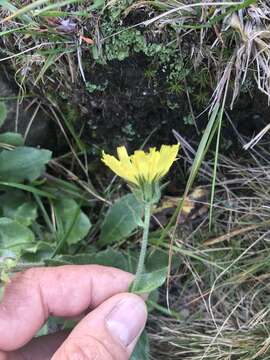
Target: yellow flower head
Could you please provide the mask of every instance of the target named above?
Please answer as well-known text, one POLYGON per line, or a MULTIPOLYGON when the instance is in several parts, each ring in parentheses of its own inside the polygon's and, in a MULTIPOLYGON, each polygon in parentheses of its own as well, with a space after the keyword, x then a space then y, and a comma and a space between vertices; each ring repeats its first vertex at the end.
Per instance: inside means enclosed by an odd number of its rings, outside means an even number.
POLYGON ((103 153, 102 161, 115 173, 130 183, 139 186, 143 183, 151 183, 158 182, 169 170, 176 158, 179 148, 179 144, 174 145, 162 145, 160 151, 157 151, 156 148, 150 148, 149 152, 145 152, 141 150, 135 151, 133 155, 129 156, 125 147, 123 146, 117 148, 118 160, 116 157, 103 153))

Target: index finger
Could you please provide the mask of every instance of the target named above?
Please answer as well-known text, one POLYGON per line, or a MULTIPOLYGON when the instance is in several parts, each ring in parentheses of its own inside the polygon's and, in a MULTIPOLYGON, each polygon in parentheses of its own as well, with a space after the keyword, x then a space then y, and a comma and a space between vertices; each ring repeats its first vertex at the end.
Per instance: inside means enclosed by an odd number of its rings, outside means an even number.
POLYGON ((9 351, 15 350, 25 344, 34 336, 50 315, 57 316, 77 316, 90 307, 94 308, 104 301, 117 293, 126 292, 133 278, 131 274, 115 268, 93 265, 75 266, 71 265, 48 268, 34 268, 18 274, 13 277, 10 283, 6 286, 3 299, 0 305, 0 350, 9 351))

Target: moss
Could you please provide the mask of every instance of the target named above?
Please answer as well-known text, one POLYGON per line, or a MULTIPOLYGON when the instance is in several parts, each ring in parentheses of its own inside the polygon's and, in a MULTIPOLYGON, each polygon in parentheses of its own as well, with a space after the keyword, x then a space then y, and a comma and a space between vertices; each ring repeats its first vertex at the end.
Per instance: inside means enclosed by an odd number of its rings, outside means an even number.
MULTIPOLYGON (((170 92, 179 95, 184 89, 182 84, 179 84, 189 72, 191 67, 190 60, 181 61, 181 55, 179 46, 176 40, 176 33, 174 29, 169 27, 163 29, 163 39, 151 39, 151 30, 138 27, 134 28, 124 16, 123 13, 131 3, 125 0, 120 0, 102 14, 99 25, 99 31, 103 39, 100 43, 92 47, 92 55, 97 64, 104 65, 116 60, 122 61, 137 54, 142 54, 149 59, 149 66, 145 71, 145 77, 152 81, 165 81, 164 87, 170 92)), ((136 23, 138 19, 132 21, 136 23)))
POLYGON ((92 93, 96 91, 102 92, 106 90, 108 83, 107 79, 103 84, 95 84, 90 82, 86 82, 86 88, 89 93, 92 93))
MULTIPOLYGON (((135 29, 133 25, 138 23, 136 16, 132 23, 123 14, 131 3, 129 1, 123 0, 118 2, 111 7, 107 8, 100 18, 99 29, 103 39, 100 43, 92 47, 92 55, 97 64, 105 66, 115 61, 122 61, 136 57, 136 54, 141 54, 148 59, 148 64, 144 71, 146 79, 152 87, 162 86, 164 91, 177 97, 182 96, 188 91, 193 103, 200 109, 207 104, 212 92, 211 84, 209 80, 210 76, 208 67, 201 63, 194 73, 194 66, 193 61, 190 57, 190 49, 184 52, 177 39, 177 33, 174 27, 170 26, 162 28, 162 38, 153 35, 157 29, 146 28, 137 26, 135 29), (189 88, 185 89, 188 82, 189 88)), ((172 98, 165 102, 170 109, 175 109, 179 107, 176 101, 172 98)), ((147 11, 143 12, 147 17, 147 11)), ((230 51, 228 50, 228 56, 230 56, 230 51)))
POLYGON ((151 60, 151 64, 155 64, 155 68, 153 72, 153 65, 151 74, 146 73, 146 76, 149 75, 153 78, 161 73, 161 72, 166 73, 166 85, 169 87, 177 82, 182 80, 187 71, 184 67, 183 62, 179 61, 179 49, 174 43, 168 44, 152 43, 148 43, 144 35, 140 31, 132 29, 128 29, 114 36, 105 43, 103 53, 103 60, 107 61, 117 60, 121 61, 129 57, 134 55, 134 53, 141 53, 150 58, 151 60))

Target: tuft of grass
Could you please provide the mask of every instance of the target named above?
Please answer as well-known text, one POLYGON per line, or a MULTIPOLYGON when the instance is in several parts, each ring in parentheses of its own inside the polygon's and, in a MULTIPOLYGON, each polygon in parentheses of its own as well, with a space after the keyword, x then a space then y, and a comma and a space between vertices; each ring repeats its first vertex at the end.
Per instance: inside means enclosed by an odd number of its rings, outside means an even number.
MULTIPOLYGON (((209 358, 222 360, 233 359, 245 360, 270 358, 269 325, 270 320, 268 303, 270 270, 269 265, 270 258, 268 249, 269 241, 269 179, 268 175, 269 165, 268 143, 260 145, 257 151, 253 150, 248 159, 242 161, 220 155, 217 170, 217 191, 213 206, 213 229, 208 233, 208 221, 202 218, 200 223, 187 228, 178 226, 173 247, 174 257, 182 258, 182 267, 171 275, 169 296, 171 312, 179 316, 164 317, 159 313, 152 315, 150 325, 153 353, 153 358, 166 359, 183 359, 196 360, 209 358), (256 156, 259 151, 260 157, 256 156)), ((202 170, 207 169, 211 162, 204 161, 202 170)), ((166 303, 166 291, 161 297, 161 303, 166 303)), ((205 171, 199 174, 205 178, 205 171)))
MULTIPOLYGON (((231 108, 236 100, 248 74, 252 75, 259 89, 269 97, 269 33, 269 4, 263 0, 225 1, 217 2, 171 1, 161 2, 157 1, 135 2, 131 5, 127 1, 94 3, 87 1, 74 0, 58 1, 52 4, 47 0, 39 0, 25 6, 16 7, 10 2, 5 0, 0 9, 0 15, 2 19, 2 51, 9 55, 1 59, 11 60, 16 68, 21 65, 20 71, 27 74, 27 82, 36 85, 41 77, 48 83, 51 68, 65 89, 70 88, 63 72, 63 64, 68 60, 73 81, 76 81, 75 73, 85 79, 83 60, 85 56, 92 56, 94 60, 110 58, 111 53, 120 58, 126 56, 138 46, 152 57, 151 48, 156 43, 146 38, 147 34, 152 33, 155 40, 155 34, 161 27, 164 34, 168 28, 174 31, 174 38, 169 41, 179 43, 180 38, 183 45, 179 47, 179 59, 183 56, 189 60, 191 66, 195 68, 197 74, 199 69, 204 73, 206 69, 214 77, 212 105, 217 102, 222 102, 221 98, 225 83, 231 79, 230 86, 232 90, 231 108), (155 15, 150 19, 130 25, 119 25, 139 9, 144 11, 146 16, 153 10, 155 15), (124 50, 119 44, 123 43, 123 34, 127 34, 128 46, 124 50), (231 63, 232 72, 228 72, 227 62, 231 63), (145 36, 148 45, 140 44, 145 36), (71 56, 78 61, 76 65, 70 60, 71 56), (190 39, 193 46, 185 47, 185 42, 190 43, 190 39), (130 32, 132 28, 138 30, 138 34, 130 32), (89 47, 86 39, 93 41, 89 47)), ((172 85, 177 88, 183 88, 183 77, 177 76, 172 85)))

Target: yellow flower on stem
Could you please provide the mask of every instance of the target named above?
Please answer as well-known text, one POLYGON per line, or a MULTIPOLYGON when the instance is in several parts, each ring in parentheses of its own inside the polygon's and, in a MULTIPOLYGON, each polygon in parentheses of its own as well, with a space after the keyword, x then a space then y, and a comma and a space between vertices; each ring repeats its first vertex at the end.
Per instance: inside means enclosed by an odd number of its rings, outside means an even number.
POLYGON ((135 292, 140 290, 147 248, 151 213, 151 205, 159 201, 161 189, 159 181, 169 170, 176 158, 180 144, 175 145, 162 145, 159 152, 154 148, 150 148, 149 152, 145 152, 141 150, 134 151, 134 154, 129 156, 125 147, 123 146, 117 148, 118 159, 114 156, 103 153, 102 161, 114 172, 128 182, 134 194, 144 205, 144 212, 143 235, 141 249, 139 257, 135 279, 132 285, 132 291, 135 292))
POLYGON ((103 153, 102 161, 114 172, 128 182, 136 186, 141 187, 143 183, 150 183, 158 182, 169 170, 176 158, 179 148, 179 144, 174 145, 162 145, 159 152, 154 148, 150 148, 149 152, 145 152, 141 150, 134 151, 134 154, 129 156, 125 147, 123 146, 117 148, 118 160, 116 157, 103 153))

